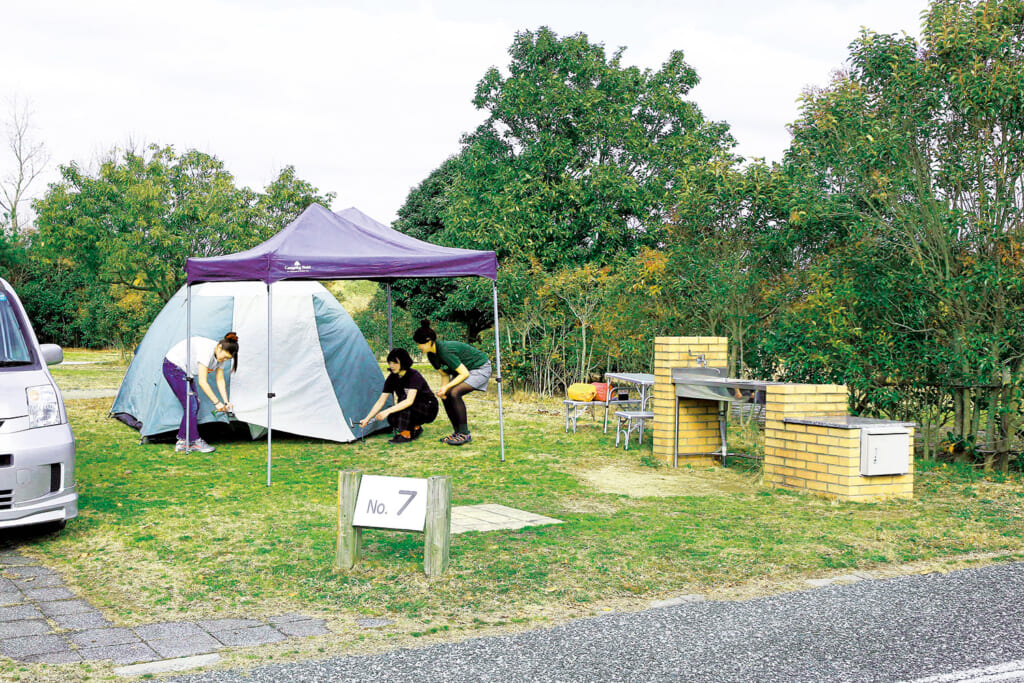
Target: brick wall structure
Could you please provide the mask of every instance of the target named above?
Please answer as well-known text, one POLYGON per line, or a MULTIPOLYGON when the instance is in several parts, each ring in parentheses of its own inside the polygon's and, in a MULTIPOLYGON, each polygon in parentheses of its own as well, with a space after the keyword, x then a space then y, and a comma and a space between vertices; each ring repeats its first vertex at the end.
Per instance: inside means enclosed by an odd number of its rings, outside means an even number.
MULTIPOLYGON (((653 423, 653 455, 661 461, 669 465, 673 464, 673 451, 675 423, 673 412, 676 399, 671 374, 673 368, 700 367, 700 357, 702 353, 706 366, 726 369, 728 362, 728 339, 724 337, 656 337, 654 366, 655 382, 652 401, 653 423)), ((681 399, 679 407, 679 463, 696 464, 714 463, 714 454, 720 450, 718 407, 716 402, 692 399, 681 399)))
MULTIPOLYGON (((865 477, 860 475, 860 449, 861 429, 849 427, 847 387, 840 385, 821 385, 769 383, 766 388, 764 480, 768 485, 802 490, 841 500, 870 501, 891 498, 913 498, 913 426, 904 423, 910 432, 909 470, 907 474, 865 477), (847 426, 797 424, 787 420, 822 418, 826 421, 847 426)), ((728 339, 723 337, 657 337, 655 341, 653 411, 653 455, 670 466, 674 461, 676 396, 671 374, 674 368, 699 367, 701 354, 707 366, 726 369, 728 360, 728 339)), ((717 462, 721 446, 717 400, 681 399, 678 403, 678 462, 684 464, 712 464, 717 462)))
POLYGON ((764 478, 765 483, 775 486, 810 491, 824 496, 843 500, 864 501, 913 497, 913 427, 906 426, 910 432, 909 469, 908 474, 864 477, 860 473, 861 428, 786 423, 786 418, 846 417, 848 413, 848 392, 844 385, 777 384, 768 386, 766 392, 764 478))

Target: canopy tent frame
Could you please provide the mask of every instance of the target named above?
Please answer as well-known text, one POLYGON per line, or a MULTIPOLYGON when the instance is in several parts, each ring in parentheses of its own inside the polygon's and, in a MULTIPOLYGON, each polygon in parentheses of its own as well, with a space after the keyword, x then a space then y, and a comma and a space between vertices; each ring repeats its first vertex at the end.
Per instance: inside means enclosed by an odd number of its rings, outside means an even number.
MULTIPOLYGON (((495 338, 495 381, 498 393, 500 461, 505 462, 503 408, 496 255, 492 252, 443 247, 415 239, 377 222, 353 208, 335 214, 314 203, 288 226, 265 242, 249 250, 223 256, 186 259, 186 339, 191 339, 191 286, 199 282, 257 280, 267 283, 267 485, 272 484, 272 401, 274 397, 272 370, 272 286, 274 282, 291 279, 322 280, 367 279, 382 282, 386 285, 388 305, 388 344, 393 348, 391 283, 397 278, 452 277, 482 276, 491 279, 495 338), (316 243, 323 239, 338 239, 339 235, 359 241, 375 242, 374 247, 389 250, 334 262, 322 256, 325 245, 316 243), (313 259, 313 264, 305 266, 305 259, 313 259)), ((189 402, 194 394, 191 372, 191 344, 186 344, 187 392, 189 402)), ((185 407, 186 440, 191 412, 185 407)))

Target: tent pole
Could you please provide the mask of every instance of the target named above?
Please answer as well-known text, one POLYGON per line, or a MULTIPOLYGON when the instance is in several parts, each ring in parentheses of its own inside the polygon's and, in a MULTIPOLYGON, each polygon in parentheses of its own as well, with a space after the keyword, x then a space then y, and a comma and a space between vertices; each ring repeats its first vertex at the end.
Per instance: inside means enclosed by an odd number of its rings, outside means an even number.
POLYGON ((188 455, 191 445, 190 438, 189 438, 191 426, 190 421, 190 404, 193 396, 191 366, 191 283, 188 283, 186 289, 186 368, 185 372, 186 376, 186 399, 184 408, 185 418, 185 442, 186 444, 184 453, 188 455))
POLYGON ((393 341, 392 320, 392 300, 391 283, 387 283, 386 288, 387 292, 388 310, 387 314, 388 328, 388 347, 387 352, 389 353, 394 347, 393 341))
POLYGON ((496 369, 497 374, 496 381, 498 392, 499 414, 500 444, 501 462, 505 462, 505 450, 504 435, 503 414, 502 391, 501 361, 500 352, 500 340, 498 310, 498 293, 496 279, 493 284, 494 331, 495 335, 496 369))
POLYGON ((272 413, 271 402, 274 395, 272 388, 272 356, 271 352, 272 330, 272 294, 271 283, 267 282, 267 300, 268 304, 267 309, 268 320, 267 325, 267 378, 268 382, 267 405, 268 412, 267 419, 267 486, 271 486, 272 441, 272 413))

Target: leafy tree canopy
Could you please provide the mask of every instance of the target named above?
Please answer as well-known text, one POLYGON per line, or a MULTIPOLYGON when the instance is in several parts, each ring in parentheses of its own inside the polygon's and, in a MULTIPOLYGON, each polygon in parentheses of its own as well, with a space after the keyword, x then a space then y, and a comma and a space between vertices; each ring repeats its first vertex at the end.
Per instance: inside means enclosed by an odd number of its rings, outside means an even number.
POLYGON ((607 264, 620 252, 634 253, 663 239, 668 212, 668 194, 690 170, 727 156, 733 142, 724 124, 709 123, 686 96, 699 79, 677 50, 658 71, 622 66, 622 48, 608 57, 602 44, 592 44, 583 33, 560 38, 548 28, 518 33, 510 50, 511 60, 506 77, 492 67, 477 86, 474 105, 489 112, 486 121, 465 139, 458 172, 451 180, 442 214, 444 225, 472 244, 496 250, 501 258, 536 256, 547 269, 573 264, 607 264))
POLYGON ((218 255, 252 247, 273 235, 312 202, 330 203, 333 194, 322 195, 307 182, 297 178, 293 167, 286 167, 262 194, 235 186, 234 179, 218 158, 192 149, 179 156, 172 147, 152 146, 142 153, 129 150, 107 159, 95 174, 87 172, 74 163, 61 167, 61 181, 50 186, 48 192, 34 204, 38 230, 32 245, 35 257, 50 262, 61 260, 94 274, 100 281, 155 294, 165 302, 183 282, 185 258, 218 255))

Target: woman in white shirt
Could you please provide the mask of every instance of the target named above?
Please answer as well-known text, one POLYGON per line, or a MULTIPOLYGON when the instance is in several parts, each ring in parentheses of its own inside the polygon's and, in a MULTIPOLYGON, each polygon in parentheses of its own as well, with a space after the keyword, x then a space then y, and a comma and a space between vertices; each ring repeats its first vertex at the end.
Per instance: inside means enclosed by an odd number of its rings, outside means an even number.
POLYGON ((228 398, 224 373, 224 363, 231 361, 231 372, 237 369, 238 337, 234 332, 229 332, 218 342, 208 338, 195 336, 180 342, 170 349, 166 355, 163 364, 164 377, 183 407, 183 415, 174 452, 185 452, 197 450, 206 454, 216 449, 198 436, 198 402, 195 396, 195 384, 193 380, 190 393, 187 378, 191 375, 214 406, 215 410, 222 412, 231 412, 233 407, 228 398), (214 370, 219 397, 210 385, 208 375, 214 370), (188 355, 191 361, 191 372, 187 372, 186 366, 188 355), (188 418, 188 433, 186 436, 186 414, 188 418))

